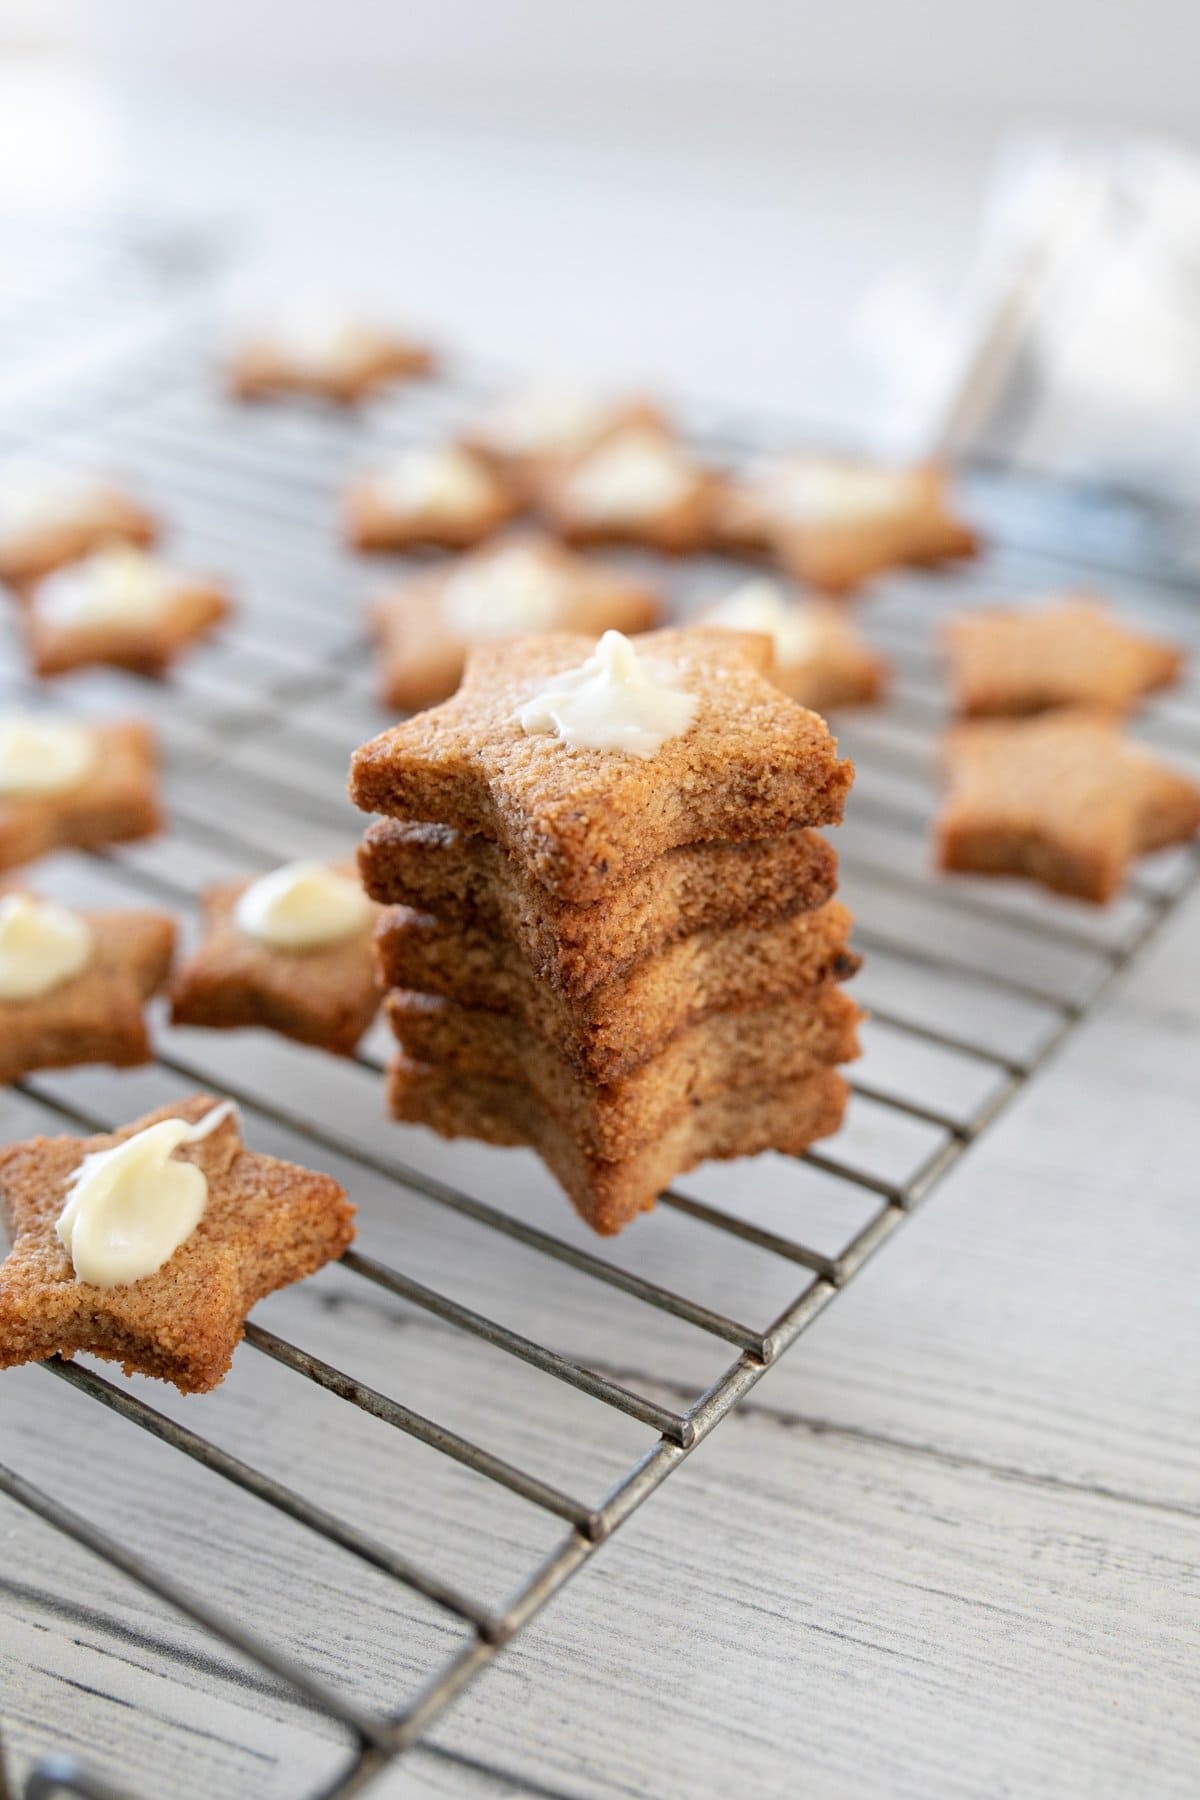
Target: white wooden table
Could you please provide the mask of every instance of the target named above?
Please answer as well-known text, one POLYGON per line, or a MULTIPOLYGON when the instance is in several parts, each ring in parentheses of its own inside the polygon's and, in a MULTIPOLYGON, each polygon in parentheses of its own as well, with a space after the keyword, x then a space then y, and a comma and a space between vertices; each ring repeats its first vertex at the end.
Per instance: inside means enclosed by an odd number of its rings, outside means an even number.
MULTIPOLYGON (((776 1795, 1193 1795, 1199 1758, 1196 1516, 1200 1508, 1200 1335, 1196 1308, 1200 899, 1194 896, 936 1194, 725 1422, 373 1793, 463 1795, 776 1795)), ((54 1747, 141 1795, 287 1797, 332 1779, 345 1747, 316 1714, 24 1511, 1 1502, 0 1714, 17 1774, 54 1747)), ((395 1704, 463 1639, 437 1615, 107 1412, 38 1369, 3 1378, 0 1457, 371 1706, 395 1704)), ((176 835, 105 865, 59 858, 46 878, 64 896, 146 897, 147 883, 174 878, 187 892, 236 864, 233 843, 252 843, 264 864, 295 846, 298 818, 311 853, 343 846, 355 822, 335 810, 330 770, 373 720, 366 697, 297 700, 298 722, 214 763, 216 700, 232 717, 289 672, 284 612, 302 605, 306 655, 354 656, 358 614, 337 614, 319 517, 295 539, 311 558, 308 589, 239 545, 236 531, 201 494, 181 522, 185 541, 226 552, 253 592, 232 651, 199 656, 174 699, 154 703, 169 744, 176 835), (251 769, 294 797, 275 808, 243 775, 251 769)), ((558 1523, 309 1388, 248 1346, 219 1394, 187 1404, 143 1386, 149 1401, 497 1605, 562 1534, 558 1523)), ((601 1494, 654 1434, 380 1293, 369 1301, 336 1269, 264 1305, 258 1319, 574 1493, 601 1494)), ((324 1166, 347 1169, 363 1214, 363 1247, 672 1406, 683 1405, 727 1361, 727 1347, 474 1228, 329 1152, 324 1166)), ((528 1158, 430 1142, 379 1120, 378 1078, 263 1038, 162 1031, 164 1053, 203 1078, 312 1110, 337 1138, 481 1190, 534 1226, 589 1243, 528 1158)), ((740 1318, 768 1320, 795 1289, 795 1274, 666 1212, 640 1224, 611 1255, 740 1318)), ((0 1101, 4 1135, 54 1128, 53 1102, 125 1118, 196 1083, 158 1070, 56 1076, 0 1101)), ((769 1162, 694 1188, 785 1230, 796 1206, 795 1171, 769 1162)), ((962 1077, 873 1028, 864 1075, 933 1090, 962 1077)), ((863 999, 926 1006, 934 978, 882 955, 869 960, 863 999)), ((860 1106, 848 1135, 883 1165, 915 1154, 912 1133, 860 1106)), ((806 1236, 831 1243, 846 1229, 846 1201, 810 1177, 802 1190, 806 1236)), ((981 995, 975 1022, 1015 1048, 1032 1028, 1018 1005, 981 995)), ((902 581, 874 607, 881 643, 920 596, 902 581)), ((254 1142, 285 1153, 306 1148, 276 1117, 252 1117, 254 1142)), ((870 881, 847 885, 864 921, 887 919, 870 881)), ((120 453, 154 480, 154 446, 125 437, 120 453)), ((889 725, 864 722, 863 747, 887 750, 889 725)), ((79 704, 112 705, 112 690, 83 681, 79 704)), ((914 672, 910 692, 930 698, 928 673, 914 672)))

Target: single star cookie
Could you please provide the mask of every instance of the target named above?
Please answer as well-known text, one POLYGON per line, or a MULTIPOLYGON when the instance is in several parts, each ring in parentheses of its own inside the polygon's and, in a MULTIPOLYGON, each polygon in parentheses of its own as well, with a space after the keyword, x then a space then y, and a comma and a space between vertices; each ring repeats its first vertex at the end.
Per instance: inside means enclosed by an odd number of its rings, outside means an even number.
POLYGON ((1121 625, 1105 604, 1080 597, 1065 597, 1028 610, 997 607, 959 615, 950 620, 944 633, 955 705, 962 716, 1021 715, 1069 705, 1092 705, 1119 713, 1127 712, 1145 695, 1178 680, 1185 660, 1181 649, 1121 625))
POLYGON ((521 511, 522 501, 506 478, 481 458, 455 445, 403 449, 388 463, 359 477, 348 489, 344 501, 345 536, 351 547, 363 551, 400 551, 419 546, 466 550, 489 537, 521 511))
POLYGON ((162 828, 153 732, 138 720, 96 725, 24 715, 0 714, 0 868, 9 868, 65 848, 91 849, 153 835, 162 828))
POLYGON ((937 858, 943 870, 1026 876, 1055 891, 1102 903, 1112 899, 1123 885, 1130 862, 1141 854, 1190 839, 1200 826, 1200 787, 1127 738, 1111 715, 1083 709, 1063 709, 1034 718, 961 725, 948 734, 946 757, 950 789, 936 827, 937 858))
POLYGON ((629 543, 681 556, 697 550, 708 540, 719 481, 715 473, 697 462, 673 433, 661 427, 642 424, 628 426, 604 438, 592 450, 553 467, 542 480, 540 498, 549 522, 569 542, 582 545, 629 543))
POLYGON ((108 544, 150 544, 159 535, 156 521, 139 503, 111 482, 99 477, 54 469, 20 465, 0 469, 0 581, 18 588, 108 544))
POLYGON ((128 1066, 146 1063, 151 1054, 143 1010, 146 1002, 161 988, 169 973, 175 940, 175 924, 168 915, 141 911, 70 912, 22 892, 0 896, 0 1082, 13 1082, 35 1071, 93 1063, 128 1066))
POLYGON ((217 1029, 260 1027, 340 1055, 351 1055, 379 1009, 371 937, 378 909, 361 892, 353 865, 292 864, 259 879, 218 885, 203 894, 203 937, 177 970, 170 991, 173 1024, 217 1029))
POLYGON ((699 622, 739 631, 762 631, 772 638, 775 649, 775 684, 801 704, 821 714, 839 707, 873 702, 881 698, 888 676, 887 664, 868 646, 844 607, 832 602, 792 600, 777 583, 761 579, 745 583, 704 614, 699 622))
POLYGON ((149 676, 161 677, 184 650, 210 633, 230 613, 230 598, 223 587, 208 579, 187 575, 131 546, 110 546, 47 576, 26 592, 22 609, 23 630, 31 664, 36 675, 47 677, 89 664, 109 664, 149 676))
POLYGON ((359 870, 366 891, 375 901, 397 904, 513 942, 538 977, 566 995, 579 996, 619 974, 644 957, 661 954, 672 943, 701 931, 744 925, 761 927, 823 905, 836 890, 837 858, 829 842, 816 831, 801 830, 753 842, 686 845, 665 854, 623 882, 601 905, 583 906, 557 900, 491 840, 437 825, 383 818, 369 826, 359 850, 359 870))
POLYGON ((631 427, 668 428, 660 410, 646 399, 605 397, 567 384, 539 383, 503 396, 461 434, 460 442, 498 467, 525 495, 536 495, 557 464, 584 455, 611 436, 631 427))
POLYGON ((228 373, 229 390, 237 399, 250 400, 289 394, 308 396, 347 406, 363 401, 395 380, 427 375, 434 369, 435 357, 428 344, 347 316, 299 313, 283 316, 274 327, 249 338, 234 354, 228 373))
POLYGON ((709 1159, 730 1159, 770 1150, 795 1155, 840 1129, 849 1092, 845 1080, 832 1068, 778 1084, 731 1089, 704 1100, 670 1125, 657 1140, 613 1162, 593 1158, 524 1082, 431 1067, 400 1055, 389 1066, 388 1101, 394 1119, 427 1126, 445 1138, 470 1138, 493 1144, 534 1148, 563 1187, 581 1217, 600 1235, 615 1235, 642 1212, 652 1209, 658 1195, 680 1174, 709 1159))
POLYGON ((301 1279, 341 1255, 352 1240, 354 1210, 333 1178, 245 1149, 235 1113, 229 1112, 208 1135, 176 1149, 170 1161, 191 1164, 202 1173, 207 1187, 200 1219, 156 1271, 116 1286, 81 1280, 57 1229, 69 1189, 85 1158, 110 1151, 167 1119, 200 1123, 219 1103, 200 1093, 148 1115, 110 1135, 32 1139, 0 1150, 0 1205, 13 1249, 0 1267, 0 1367, 84 1352, 121 1363, 126 1374, 138 1373, 171 1382, 185 1393, 208 1391, 221 1381, 244 1334, 246 1317, 261 1297, 301 1279))
POLYGON ((550 538, 532 535, 505 541, 402 581, 376 600, 370 612, 382 663, 381 695, 385 706, 413 712, 448 698, 458 687, 469 648, 477 642, 551 629, 598 634, 611 627, 625 633, 643 632, 655 624, 661 611, 660 597, 646 584, 573 553, 550 538))
MULTIPOLYGON (((741 841, 839 821, 854 772, 822 720, 780 692, 769 679, 772 649, 768 638, 692 628, 652 632, 636 640, 637 701, 691 701, 690 718, 648 754, 615 749, 571 747, 556 731, 523 726, 520 716, 554 681, 583 676, 580 666, 600 655, 591 639, 560 633, 478 648, 470 655, 462 686, 453 699, 413 720, 399 724, 358 750, 351 766, 351 797, 360 808, 403 818, 433 820, 495 839, 560 899, 586 904, 601 898, 664 852, 697 841, 741 841)), ((599 706, 609 693, 617 714, 626 703, 619 669, 611 684, 601 672, 593 684, 599 706)))
POLYGON ((728 483, 716 518, 715 537, 719 547, 740 551, 774 551, 797 579, 821 590, 838 593, 852 589, 883 570, 907 563, 924 564, 975 553, 977 535, 952 513, 944 472, 933 465, 892 469, 843 458, 798 454, 773 458, 728 483))

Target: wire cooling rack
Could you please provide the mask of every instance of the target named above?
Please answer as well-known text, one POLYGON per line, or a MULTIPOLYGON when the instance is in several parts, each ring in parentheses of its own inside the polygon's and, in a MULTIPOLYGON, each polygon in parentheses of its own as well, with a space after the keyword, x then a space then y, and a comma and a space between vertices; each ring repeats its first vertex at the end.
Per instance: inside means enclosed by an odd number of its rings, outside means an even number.
MULTIPOLYGON (((855 989, 871 1014, 847 1130, 801 1160, 773 1157, 696 1172, 613 1245, 590 1239, 530 1156, 437 1142, 382 1120, 382 1037, 344 1065, 271 1038, 158 1029, 158 1060, 148 1071, 46 1074, 2 1099, 4 1135, 104 1129, 202 1084, 239 1099, 249 1142, 341 1174, 362 1206, 360 1244, 335 1268, 261 1306, 224 1389, 199 1402, 76 1361, 13 1373, 0 1492, 99 1560, 103 1599, 86 1617, 138 1644, 143 1685, 162 1656, 209 1692, 258 1710, 274 1733, 308 1733, 293 1792, 331 1797, 356 1793, 411 1746, 802 1336, 1046 1062, 1197 880, 1196 857, 1181 850, 1145 863, 1121 903, 1099 915, 1012 885, 935 880, 926 864, 942 698, 933 649, 937 622, 951 608, 1034 587, 1101 586, 1176 635, 1197 637, 1182 603, 1193 591, 1159 554, 1139 515, 1079 494, 979 479, 970 498, 996 548, 969 571, 892 577, 862 609, 866 628, 898 671, 888 705, 837 721, 860 774, 838 850, 866 967, 855 989)), ((239 588, 239 617, 221 643, 199 651, 168 687, 94 671, 61 682, 53 698, 85 713, 151 715, 165 741, 169 835, 101 857, 63 856, 37 872, 41 886, 75 902, 168 904, 192 921, 201 886, 299 854, 344 853, 363 825, 342 794, 348 752, 379 727, 360 603, 380 576, 339 552, 331 525, 346 469, 467 417, 487 384, 463 371, 345 417, 302 405, 234 410, 193 341, 142 355, 6 420, 1 452, 35 449, 120 470, 164 512, 179 560, 228 572, 239 588)), ((45 1695, 22 1730, 28 1797, 146 1792, 203 1793, 218 1785, 192 1744, 137 1743, 137 1726, 74 1725, 45 1695)), ((1192 688, 1148 709, 1144 735, 1184 764, 1200 762, 1200 699, 1192 688)), ((781 420, 728 420, 690 409, 700 445, 728 457, 804 435, 781 420)), ((13 1612, 84 1618, 79 1572, 57 1597, 10 1579, 13 1612)), ((672 573, 681 611, 730 582, 731 567, 704 563, 672 573)), ((3 667, 7 697, 34 702, 11 645, 3 667)), ((223 1789, 253 1793, 261 1768, 223 1789)))

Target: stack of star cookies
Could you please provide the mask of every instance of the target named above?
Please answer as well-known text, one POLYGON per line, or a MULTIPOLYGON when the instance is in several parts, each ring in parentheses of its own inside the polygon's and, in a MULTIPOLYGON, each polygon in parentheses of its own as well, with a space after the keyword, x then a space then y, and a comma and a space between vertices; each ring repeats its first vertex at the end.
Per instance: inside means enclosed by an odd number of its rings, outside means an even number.
POLYGON ((376 941, 390 1022, 400 1047, 389 1068, 391 1113, 444 1134, 536 1147, 585 1219, 603 1234, 618 1231, 678 1175, 701 1161, 775 1149, 796 1154, 840 1125, 847 1090, 837 1066, 856 1055, 857 1008, 839 984, 854 970, 849 914, 835 898, 836 856, 815 828, 839 822, 852 776, 825 724, 770 682, 772 643, 765 636, 698 629, 650 632, 636 641, 552 633, 478 648, 455 698, 367 743, 354 757, 350 794, 363 810, 386 815, 369 826, 359 858, 366 891, 385 906, 376 941))

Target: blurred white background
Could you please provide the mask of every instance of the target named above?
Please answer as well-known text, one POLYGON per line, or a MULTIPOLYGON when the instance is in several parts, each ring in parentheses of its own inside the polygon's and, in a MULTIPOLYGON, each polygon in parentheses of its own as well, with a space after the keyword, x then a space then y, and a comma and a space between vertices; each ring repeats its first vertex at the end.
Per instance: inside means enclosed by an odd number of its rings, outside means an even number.
POLYGON ((1082 0, 843 0, 818 6, 803 0, 447 0, 422 8, 369 0, 0 0, 0 203, 30 207, 115 205, 233 222, 246 257, 241 299, 301 289, 378 301, 492 358, 628 378, 647 376, 703 394, 783 407, 838 426, 880 425, 888 410, 879 367, 903 362, 919 382, 920 349, 905 313, 926 302, 958 293, 972 266, 988 169, 998 146, 1020 131, 1072 128, 1135 131, 1191 143, 1200 136, 1194 77, 1200 54, 1200 9, 1190 0, 1145 0, 1136 9, 1082 0))

